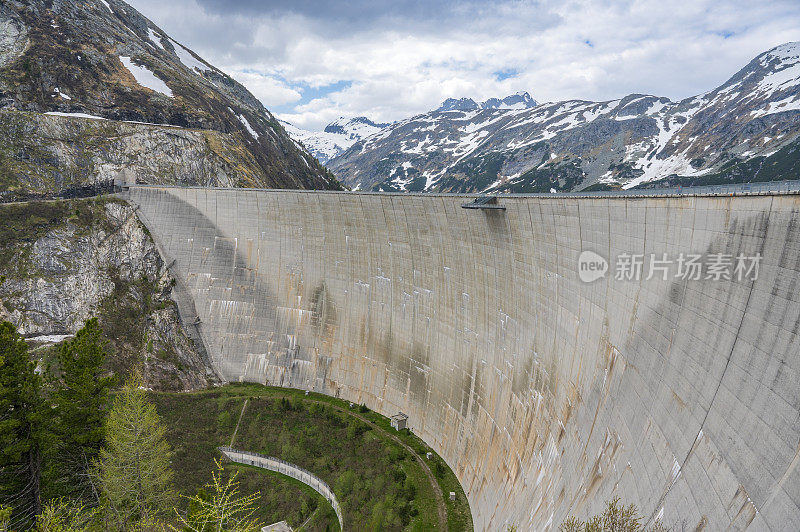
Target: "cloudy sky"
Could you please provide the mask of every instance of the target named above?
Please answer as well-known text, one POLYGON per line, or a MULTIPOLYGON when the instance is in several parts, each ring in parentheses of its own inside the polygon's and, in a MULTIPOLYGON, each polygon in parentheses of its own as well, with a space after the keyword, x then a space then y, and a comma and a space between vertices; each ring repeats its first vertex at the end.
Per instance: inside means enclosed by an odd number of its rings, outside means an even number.
POLYGON ((177 40, 240 81, 276 115, 306 129, 317 130, 339 116, 365 115, 377 121, 392 121, 435 108, 444 98, 465 96, 480 100, 525 90, 540 102, 568 99, 609 100, 631 93, 646 93, 678 99, 707 91, 725 81, 757 54, 783 42, 800 40, 800 3, 795 0, 747 0, 525 1, 352 0, 348 1, 248 0, 128 0, 132 5, 177 40))

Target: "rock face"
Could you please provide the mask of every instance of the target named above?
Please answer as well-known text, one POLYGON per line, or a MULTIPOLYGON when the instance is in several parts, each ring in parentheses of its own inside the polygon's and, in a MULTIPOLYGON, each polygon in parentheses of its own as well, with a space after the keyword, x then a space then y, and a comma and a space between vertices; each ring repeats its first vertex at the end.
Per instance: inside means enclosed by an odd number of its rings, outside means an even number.
POLYGON ((11 0, 0 5, 0 125, 18 128, 0 139, 0 193, 36 194, 58 192, 60 186, 114 178, 154 183, 174 181, 222 185, 291 188, 340 188, 337 182, 318 162, 292 140, 271 113, 242 86, 174 40, 130 6, 119 0, 35 0, 26 2, 11 0), (76 165, 71 155, 64 153, 64 144, 74 144, 82 160, 76 165), (145 158, 160 159, 153 168, 141 163, 145 158), (88 123, 93 116, 108 119, 101 125, 88 123), (56 114, 45 120, 34 115, 47 112, 56 114), (46 167, 37 171, 38 161, 46 162, 46 167), (92 136, 102 128, 105 138, 92 136), (123 122, 149 123, 134 127, 123 122))
POLYGON ((675 103, 664 97, 635 94, 610 102, 568 101, 529 106, 517 102, 518 109, 496 108, 492 100, 479 104, 470 99, 448 100, 435 111, 397 122, 374 136, 363 139, 327 164, 341 181, 352 188, 365 190, 462 192, 541 192, 665 185, 712 184, 799 178, 800 166, 800 43, 788 43, 763 53, 716 90, 675 103))
POLYGON ((195 389, 216 382, 216 376, 206 363, 202 343, 196 343, 186 335, 171 297, 173 282, 150 237, 130 206, 118 200, 98 199, 0 206, 0 217, 5 221, 0 233, 0 271, 4 272, 0 290, 0 319, 13 322, 22 334, 36 341, 48 343, 75 333, 89 317, 98 316, 105 333, 110 338, 114 354, 108 368, 121 374, 143 363, 148 384, 160 389, 195 389))
POLYGON ((25 26, 11 16, 12 14, 4 5, 0 5, 0 68, 3 68, 16 61, 24 52, 28 46, 27 32, 25 26))
POLYGON ((183 184, 230 187, 264 187, 259 167, 249 151, 234 138, 216 131, 153 126, 95 119, 56 116, 11 110, 0 111, 0 196, 9 199, 31 195, 46 195, 50 192, 65 191, 88 184, 98 185, 110 182, 164 184, 183 184))
POLYGON ((648 524, 659 516, 666 525, 688 530, 800 530, 800 471, 797 466, 800 435, 800 299, 800 196, 676 197, 503 197, 504 211, 463 210, 464 196, 132 188, 130 197, 194 300, 212 361, 226 377, 328 393, 387 414, 407 413, 409 427, 437 450, 458 476, 468 496, 476 530, 554 530, 570 515, 584 517, 598 513, 611 496, 636 505, 648 524), (761 257, 757 272, 712 276, 716 257, 761 257), (585 283, 579 265, 582 251, 591 251, 609 261, 606 275, 585 283), (616 276, 625 254, 646 257, 641 276, 616 276), (680 256, 700 255, 701 276, 680 276, 680 256), (666 276, 649 274, 652 256, 668 259, 666 276))
POLYGON ((389 125, 388 123, 376 123, 363 116, 349 119, 342 117, 327 125, 322 132, 314 132, 301 129, 287 122, 282 122, 288 133, 293 139, 301 143, 323 164, 340 154, 358 141, 373 135, 389 125))

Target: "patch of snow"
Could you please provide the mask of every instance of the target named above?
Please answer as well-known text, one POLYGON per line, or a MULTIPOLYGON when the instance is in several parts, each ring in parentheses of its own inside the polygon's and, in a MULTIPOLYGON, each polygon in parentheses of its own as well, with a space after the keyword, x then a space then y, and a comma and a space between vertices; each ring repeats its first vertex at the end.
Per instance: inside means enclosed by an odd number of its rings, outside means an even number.
POLYGON ((461 111, 448 111, 442 114, 448 115, 448 119, 452 121, 470 121, 476 116, 485 111, 481 110, 476 110, 472 111, 465 112, 461 111), (453 114, 455 116, 449 116, 453 114))
POLYGON ((239 120, 245 127, 251 136, 256 140, 258 140, 259 136, 253 128, 247 119, 241 114, 237 114, 237 117, 239 120))
POLYGON ((614 177, 613 176, 613 170, 609 170, 603 174, 598 180, 599 183, 609 184, 612 183, 616 183, 616 181, 614 177))
POLYGON ((662 159, 658 159, 654 156, 652 160, 648 161, 644 158, 640 159, 633 166, 644 171, 644 174, 626 183, 622 188, 627 189, 634 187, 639 184, 674 174, 684 176, 689 176, 700 175, 709 171, 709 169, 702 170, 698 170, 692 167, 687 159, 681 154, 677 153, 669 157, 662 159))
POLYGON ((164 47, 161 41, 161 36, 151 28, 149 27, 148 26, 148 31, 149 39, 157 46, 164 51, 164 47))
MULTIPOLYGON (((734 89, 741 86, 743 81, 741 80, 735 83, 723 88, 724 89, 719 90, 717 94, 718 96, 727 94, 732 93, 734 89)), ((739 92, 738 90, 737 93, 739 92)))
POLYGON ((531 124, 535 124, 544 123, 548 118, 547 114, 543 112, 540 108, 535 108, 533 111, 524 115, 520 115, 521 119, 517 122, 511 124, 506 127, 507 129, 511 129, 520 127, 531 124))
POLYGON ((39 343, 47 343, 49 344, 58 343, 75 336, 72 334, 67 334, 65 335, 43 335, 32 337, 25 338, 27 341, 31 341, 39 343))
POLYGON ((461 128, 461 131, 468 133, 472 133, 478 130, 483 129, 490 125, 506 118, 505 113, 498 113, 498 116, 494 117, 490 116, 488 120, 481 122, 467 124, 467 125, 461 128))
POLYGON ((106 119, 98 116, 81 113, 52 112, 46 112, 45 115, 64 117, 77 118, 81 118, 99 120, 106 120, 106 119))
POLYGON ((139 85, 154 91, 165 95, 169 97, 173 97, 173 93, 166 83, 160 79, 152 72, 145 67, 134 64, 130 57, 120 56, 120 60, 133 76, 139 85))
MULTIPOLYGON (((770 94, 796 84, 800 78, 800 52, 797 46, 794 46, 789 48, 779 47, 768 54, 768 57, 777 58, 778 62, 776 69, 767 74, 764 78, 759 81, 757 86, 756 91, 770 94)), ((798 45, 795 43, 788 43, 792 45, 798 45)))
MULTIPOLYGON (((486 192, 496 188, 500 185, 501 185, 503 181, 501 177, 492 183, 480 192, 486 192)), ((512 176, 508 179, 512 179, 518 177, 522 174, 516 174, 512 176)))
POLYGON ((109 4, 106 0, 99 0, 101 4, 102 3, 113 15, 114 12, 110 5, 109 4))
POLYGON ((407 190, 407 185, 411 182, 412 178, 395 177, 391 182, 395 187, 401 191, 406 192, 407 190))
POLYGON ((55 94, 66 100, 71 100, 71 97, 70 97, 65 93, 61 91, 57 86, 54 90, 55 94))
POLYGON ((653 115, 658 113, 670 104, 658 101, 652 104, 644 113, 646 115, 653 115))
POLYGON ((182 64, 190 70, 195 70, 201 73, 212 69, 208 65, 198 60, 189 50, 179 43, 171 39, 172 43, 173 43, 175 52, 182 64))
POLYGON ((476 150, 483 142, 489 133, 486 131, 476 131, 476 132, 465 136, 457 146, 453 149, 445 149, 445 151, 451 151, 455 157, 460 157, 456 163, 476 150))
POLYGON ((584 116, 580 113, 569 113, 556 122, 550 123, 546 127, 549 132, 557 131, 558 132, 576 127, 584 121, 580 119, 584 116))
POLYGON ((426 182, 424 190, 429 191, 440 179, 446 172, 447 168, 435 173, 428 171, 423 172, 423 176, 426 178, 426 182))
POLYGON ((756 118, 780 112, 796 110, 800 110, 800 94, 794 94, 782 100, 774 102, 769 102, 765 108, 755 110, 750 113, 751 118, 756 118))
POLYGON ((700 175, 709 171, 709 169, 701 170, 696 169, 691 166, 685 156, 679 153, 675 153, 668 157, 659 159, 658 154, 669 144, 678 140, 677 135, 684 126, 689 123, 693 115, 707 103, 706 97, 699 96, 688 101, 689 106, 686 110, 662 117, 655 118, 656 124, 659 129, 658 135, 642 157, 633 162, 633 166, 643 171, 643 174, 625 184, 622 189, 634 188, 636 185, 673 174, 688 176, 693 175, 700 175), (684 118, 683 123, 677 118, 684 118))
POLYGON ((767 67, 772 59, 777 59, 781 65, 787 63, 792 64, 798 62, 800 59, 800 42, 795 41, 783 44, 776 47, 764 54, 764 57, 760 60, 761 65, 767 67))

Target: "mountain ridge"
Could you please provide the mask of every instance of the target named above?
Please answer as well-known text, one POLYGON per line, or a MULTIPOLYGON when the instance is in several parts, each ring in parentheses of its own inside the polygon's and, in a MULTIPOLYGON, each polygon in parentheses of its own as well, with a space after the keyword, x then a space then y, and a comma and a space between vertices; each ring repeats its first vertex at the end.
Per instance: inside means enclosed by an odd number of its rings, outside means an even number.
POLYGON ((634 93, 605 103, 579 100, 545 103, 523 109, 436 110, 396 122, 378 134, 358 142, 327 164, 342 181, 351 188, 366 190, 460 192, 542 192, 681 184, 686 185, 800 177, 800 43, 786 43, 758 55, 719 87, 705 93, 674 102, 664 97, 634 93))
MULTIPOLYGON (((374 122, 365 116, 358 116, 351 118, 342 116, 327 125, 322 132, 305 130, 283 120, 280 121, 293 139, 301 143, 323 164, 333 159, 345 151, 356 142, 375 134, 393 124, 374 122)), ((479 103, 470 98, 449 98, 443 101, 438 110, 442 111, 472 109, 513 109, 530 108, 538 104, 525 90, 502 98, 491 98, 479 103)))
POLYGON ((295 141, 299 142, 315 157, 323 164, 342 153, 356 142, 368 137, 389 126, 391 123, 377 123, 364 116, 358 116, 352 118, 340 117, 326 126, 323 131, 308 131, 282 120, 280 121, 288 133, 295 141))
POLYGON ((539 103, 532 98, 528 92, 524 91, 520 91, 512 95, 509 95, 501 99, 494 97, 488 99, 482 102, 477 102, 471 98, 448 98, 435 110, 440 112, 451 111, 466 111, 482 109, 522 109, 535 107, 539 103))

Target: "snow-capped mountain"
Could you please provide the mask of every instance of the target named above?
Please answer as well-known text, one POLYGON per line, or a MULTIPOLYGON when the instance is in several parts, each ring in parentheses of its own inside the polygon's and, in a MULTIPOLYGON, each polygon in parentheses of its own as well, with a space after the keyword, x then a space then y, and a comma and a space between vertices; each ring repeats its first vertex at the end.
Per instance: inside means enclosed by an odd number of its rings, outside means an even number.
POLYGON ((370 190, 474 192, 478 191, 537 192, 647 186, 800 179, 800 43, 786 43, 758 56, 721 86, 709 92, 676 102, 657 96, 633 94, 617 100, 602 102, 571 100, 517 109, 490 108, 467 99, 446 101, 440 109, 400 121, 369 138, 358 142, 327 165, 349 187, 370 190))
POLYGON ((299 128, 288 122, 281 121, 288 134, 295 140, 303 144, 305 148, 323 164, 350 148, 355 142, 368 137, 376 133, 390 124, 386 123, 376 123, 361 115, 360 117, 350 118, 341 117, 326 126, 322 132, 313 132, 299 128))
POLYGON ((471 111, 481 109, 523 109, 535 107, 537 103, 528 93, 523 91, 506 97, 502 99, 495 98, 491 98, 479 103, 470 98, 462 98, 458 99, 450 98, 446 99, 436 111, 442 112, 447 111, 471 111))

